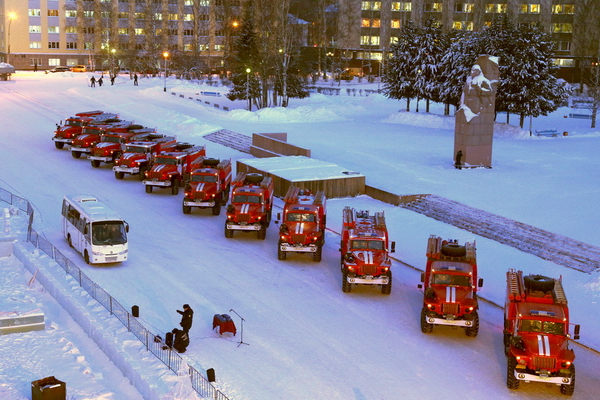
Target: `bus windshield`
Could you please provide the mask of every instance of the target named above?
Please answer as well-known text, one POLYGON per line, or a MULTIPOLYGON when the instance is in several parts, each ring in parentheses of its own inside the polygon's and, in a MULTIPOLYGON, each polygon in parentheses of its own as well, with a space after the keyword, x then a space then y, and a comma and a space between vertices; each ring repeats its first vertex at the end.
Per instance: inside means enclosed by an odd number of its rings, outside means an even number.
POLYGON ((123 244, 127 243, 126 231, 124 223, 121 221, 109 221, 105 222, 96 222, 92 224, 92 245, 108 245, 123 244))

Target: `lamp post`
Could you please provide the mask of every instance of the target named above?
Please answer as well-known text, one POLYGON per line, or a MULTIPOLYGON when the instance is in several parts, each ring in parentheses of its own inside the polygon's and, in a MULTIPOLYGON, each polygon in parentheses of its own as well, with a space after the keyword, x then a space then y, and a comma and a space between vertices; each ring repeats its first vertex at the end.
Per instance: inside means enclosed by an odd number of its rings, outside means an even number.
POLYGON ((112 49, 111 50, 111 67, 110 76, 111 78, 115 75, 114 70, 115 70, 114 63, 114 58, 116 51, 116 49, 114 48, 112 49))
POLYGON ((164 60, 164 92, 166 92, 166 87, 167 69, 167 59, 169 56, 169 54, 166 50, 163 54, 164 60))
POLYGON ((8 15, 9 20, 8 29, 7 48, 7 56, 6 63, 10 65, 10 51, 11 53, 10 46, 10 42, 11 24, 13 19, 16 19, 16 13, 12 12, 9 12, 8 15))
POLYGON ((246 70, 247 77, 246 88, 246 94, 248 101, 248 111, 251 111, 252 105, 251 106, 250 89, 250 84, 249 75, 252 69, 248 68, 246 70))

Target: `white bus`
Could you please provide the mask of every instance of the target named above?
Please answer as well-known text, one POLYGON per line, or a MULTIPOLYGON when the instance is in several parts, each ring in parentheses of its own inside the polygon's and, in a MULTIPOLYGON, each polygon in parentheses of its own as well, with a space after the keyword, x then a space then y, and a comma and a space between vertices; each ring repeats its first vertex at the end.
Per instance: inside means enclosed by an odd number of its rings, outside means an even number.
POLYGON ((62 205, 61 229, 64 236, 70 245, 82 254, 87 264, 123 262, 127 260, 128 252, 127 234, 129 227, 127 223, 120 218, 118 214, 93 196, 76 195, 74 196, 65 196, 62 205))

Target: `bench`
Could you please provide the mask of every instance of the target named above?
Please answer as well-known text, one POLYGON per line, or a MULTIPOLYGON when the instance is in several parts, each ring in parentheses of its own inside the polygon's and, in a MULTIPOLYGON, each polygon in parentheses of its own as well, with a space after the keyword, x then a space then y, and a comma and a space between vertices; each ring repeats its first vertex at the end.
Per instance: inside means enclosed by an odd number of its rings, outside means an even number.
POLYGON ((593 118, 592 117, 591 115, 585 114, 569 113, 569 118, 589 119, 593 118))
POLYGON ((557 137, 558 135, 558 133, 556 129, 550 129, 546 130, 536 130, 535 132, 536 136, 542 136, 553 137, 557 137))

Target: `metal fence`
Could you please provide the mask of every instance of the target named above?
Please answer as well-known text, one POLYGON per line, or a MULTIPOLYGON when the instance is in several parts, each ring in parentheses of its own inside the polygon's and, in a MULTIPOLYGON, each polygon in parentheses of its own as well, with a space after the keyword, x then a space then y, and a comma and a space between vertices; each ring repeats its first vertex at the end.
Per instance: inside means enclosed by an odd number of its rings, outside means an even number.
MULTIPOLYGON (((17 207, 21 210, 27 212, 29 218, 27 240, 50 257, 78 282, 87 293, 102 305, 142 342, 147 349, 159 359, 171 370, 177 373, 185 362, 179 354, 167 348, 162 340, 154 340, 158 337, 145 327, 124 307, 119 302, 93 281, 78 267, 48 241, 32 228, 34 212, 33 208, 27 200, 15 195, 4 189, 0 188, 0 200, 17 207)), ((215 388, 205 376, 192 367, 188 365, 192 387, 201 397, 209 397, 215 400, 230 400, 222 392, 215 388)))

